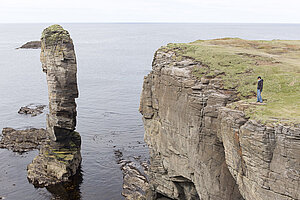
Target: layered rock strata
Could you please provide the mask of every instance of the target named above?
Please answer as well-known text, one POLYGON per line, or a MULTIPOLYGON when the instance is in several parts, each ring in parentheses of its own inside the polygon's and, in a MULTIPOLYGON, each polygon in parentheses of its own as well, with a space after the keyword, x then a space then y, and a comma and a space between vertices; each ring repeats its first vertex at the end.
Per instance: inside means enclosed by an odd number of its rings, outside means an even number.
POLYGON ((243 112, 226 108, 219 109, 218 119, 219 127, 217 132, 218 138, 222 141, 225 148, 225 153, 226 161, 229 170, 235 179, 239 187, 241 193, 245 199, 253 199, 264 200, 262 199, 291 200, 300 199, 300 128, 278 124, 271 126, 265 126, 254 120, 248 120, 243 112))
POLYGON ((173 199, 184 200, 200 199, 205 200, 249 200, 300 199, 300 129, 295 127, 279 125, 270 126, 264 125, 253 120, 249 120, 242 111, 226 108, 227 105, 237 100, 238 93, 233 89, 224 89, 222 79, 207 75, 198 80, 192 73, 195 68, 201 68, 202 64, 190 58, 179 59, 174 50, 160 50, 156 52, 153 62, 153 71, 145 77, 141 96, 140 111, 143 116, 145 131, 145 139, 150 149, 151 164, 149 171, 150 186, 153 192, 152 199, 163 196, 173 199))
POLYGON ((132 199, 139 200, 146 200, 146 194, 149 189, 149 185, 147 175, 144 173, 147 173, 147 165, 144 163, 140 164, 135 163, 131 161, 122 160, 120 164, 121 164, 121 169, 123 173, 123 187, 122 194, 125 198, 127 200, 134 200, 132 199))
POLYGON ((30 182, 39 187, 51 186, 59 183, 68 181, 71 176, 75 175, 80 165, 81 161, 81 152, 80 154, 81 139, 80 134, 74 131, 71 135, 68 140, 62 143, 60 142, 49 141, 41 147, 39 155, 35 157, 32 163, 28 165, 27 169, 27 176, 30 182))
POLYGON ((47 116, 47 131, 49 139, 41 148, 39 154, 28 167, 28 177, 29 181, 36 185, 41 187, 56 184, 60 182, 67 181, 69 177, 74 175, 79 167, 81 162, 81 153, 80 155, 81 139, 79 133, 75 132, 76 120, 76 103, 74 99, 78 97, 77 80, 76 76, 77 70, 76 59, 73 42, 68 32, 58 25, 52 25, 44 30, 42 34, 41 60, 43 71, 46 73, 48 86, 49 104, 49 113, 47 116))
POLYGON ((146 200, 147 192, 150 190, 149 185, 147 173, 148 171, 148 162, 146 161, 141 161, 138 157, 133 160, 126 160, 123 158, 123 154, 121 150, 115 150, 114 153, 121 170, 123 174, 123 186, 122 194, 125 198, 127 200, 146 200))
POLYGON ((49 113, 47 116, 47 130, 53 140, 63 140, 70 133, 75 130, 76 124, 76 115, 77 117, 75 97, 76 99, 78 97, 77 78, 77 68, 76 59, 73 42, 68 32, 59 25, 52 25, 43 31, 41 39, 41 52, 40 59, 42 64, 42 68, 46 75, 48 87, 49 105, 49 113))

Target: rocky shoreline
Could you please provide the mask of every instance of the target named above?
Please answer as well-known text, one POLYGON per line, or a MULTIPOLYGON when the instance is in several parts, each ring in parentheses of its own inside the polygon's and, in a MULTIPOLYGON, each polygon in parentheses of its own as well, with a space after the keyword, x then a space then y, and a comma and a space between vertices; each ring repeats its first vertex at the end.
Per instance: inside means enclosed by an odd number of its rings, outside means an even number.
POLYGON ((30 115, 32 116, 30 117, 33 117, 43 113, 43 111, 46 106, 47 105, 33 104, 33 103, 26 106, 20 108, 18 112, 19 114, 30 115))
POLYGON ((140 161, 138 157, 134 161, 130 160, 127 160, 123 158, 123 154, 121 150, 115 150, 114 152, 117 162, 120 166, 120 168, 123 174, 123 186, 122 194, 125 198, 126 200, 130 200, 134 199, 139 200, 146 200, 146 194, 149 190, 149 183, 147 174, 148 170, 148 162, 146 161, 140 161))
POLYGON ((76 125, 76 118, 77 114, 75 98, 78 98, 77 79, 77 65, 73 42, 68 32, 59 25, 52 25, 43 31, 41 39, 41 54, 40 59, 42 64, 42 68, 46 75, 48 87, 49 107, 49 114, 47 114, 47 132, 49 139, 40 148, 39 154, 27 168, 27 173, 28 180, 36 186, 43 187, 57 184, 63 182, 68 181, 70 177, 76 174, 81 162, 81 137, 79 133, 75 131, 76 125))
MULTIPOLYGON (((265 120, 254 118, 254 110, 264 112, 271 100, 264 104, 242 101, 242 97, 250 98, 256 93, 248 90, 253 85, 251 81, 242 82, 243 87, 239 87, 238 78, 247 79, 255 70, 248 67, 249 63, 260 68, 282 64, 275 59, 279 57, 278 53, 270 56, 277 46, 258 48, 249 41, 238 41, 238 50, 234 49, 236 44, 234 39, 211 40, 204 49, 204 41, 200 41, 193 45, 171 45, 163 47, 156 52, 153 62, 153 70, 145 77, 139 110, 143 116, 145 131, 145 140, 150 150, 150 163, 136 156, 131 159, 125 159, 120 149, 114 151, 115 158, 123 174, 123 186, 122 194, 126 200, 237 200, 292 200, 299 199, 300 171, 300 128, 299 124, 289 123, 289 119, 275 117, 265 120), (257 55, 250 52, 251 48, 268 50, 257 55), (225 55, 222 49, 227 44, 231 52, 225 55), (247 53, 241 53, 241 45, 247 45, 247 53), (241 67, 236 72, 234 67, 241 67)), ((53 25, 44 30, 41 43, 38 41, 24 45, 19 48, 41 48, 41 56, 42 68, 47 78, 49 101, 49 113, 47 117, 47 129, 35 129, 17 130, 10 128, 3 128, 0 147, 20 153, 38 149, 40 154, 27 166, 28 180, 36 187, 45 187, 55 194, 58 187, 60 191, 73 190, 69 183, 73 181, 78 185, 80 181, 81 149, 81 136, 76 130, 77 105, 75 100, 79 94, 77 86, 77 65, 73 42, 68 32, 58 25, 53 25)), ((28 105, 20 109, 18 113, 34 116, 42 113, 45 105, 34 106, 28 105)), ((66 199, 80 199, 80 192, 74 192, 74 197, 67 196, 66 199)), ((298 83, 290 82, 289 88, 298 83)), ((294 46, 288 46, 293 51, 294 46)))

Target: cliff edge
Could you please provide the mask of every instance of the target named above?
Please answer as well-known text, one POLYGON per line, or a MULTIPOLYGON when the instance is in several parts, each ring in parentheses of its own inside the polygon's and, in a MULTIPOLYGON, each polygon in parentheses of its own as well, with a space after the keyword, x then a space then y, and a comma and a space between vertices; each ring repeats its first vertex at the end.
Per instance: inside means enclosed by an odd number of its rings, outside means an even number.
POLYGON ((149 146, 151 163, 149 174, 151 190, 148 194, 148 199, 157 199, 163 197, 174 199, 233 200, 245 199, 250 200, 285 200, 300 199, 300 67, 299 63, 300 41, 251 41, 233 38, 199 41, 187 44, 170 44, 161 48, 155 53, 152 72, 145 77, 141 98, 140 111, 143 116, 145 131, 145 140, 149 146), (262 95, 266 104, 262 105, 255 103, 256 80, 259 75, 264 78, 265 86, 262 95))

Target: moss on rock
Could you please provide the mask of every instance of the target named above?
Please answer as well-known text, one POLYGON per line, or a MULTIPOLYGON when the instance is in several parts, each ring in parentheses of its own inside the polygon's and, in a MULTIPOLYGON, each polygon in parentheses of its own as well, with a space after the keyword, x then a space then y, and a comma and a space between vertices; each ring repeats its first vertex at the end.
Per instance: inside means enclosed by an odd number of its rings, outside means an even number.
POLYGON ((43 154, 47 157, 52 158, 60 162, 66 163, 73 160, 75 154, 76 155, 79 151, 80 153, 81 145, 81 137, 79 133, 75 131, 74 131, 70 133, 70 135, 67 140, 66 140, 62 142, 58 142, 50 141, 50 143, 44 146, 43 152, 42 155, 43 154))
POLYGON ((47 28, 42 32, 41 41, 44 41, 46 45, 54 45, 58 43, 58 41, 67 41, 71 40, 69 32, 67 30, 63 29, 63 27, 57 24, 53 25, 52 25, 47 28))

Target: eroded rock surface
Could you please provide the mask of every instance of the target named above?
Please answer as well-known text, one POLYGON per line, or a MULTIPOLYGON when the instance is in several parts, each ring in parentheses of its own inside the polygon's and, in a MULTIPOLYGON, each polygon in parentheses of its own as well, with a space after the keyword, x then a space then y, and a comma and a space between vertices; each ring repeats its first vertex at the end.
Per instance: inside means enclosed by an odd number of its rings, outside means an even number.
POLYGON ((267 199, 289 200, 296 199, 300 199, 300 147, 300 130, 299 128, 277 124, 273 126, 265 126, 253 120, 247 120, 243 112, 225 108, 220 109, 218 119, 220 127, 217 133, 225 148, 225 154, 226 160, 229 170, 236 180, 242 194, 247 199, 256 199, 260 200, 267 199))
POLYGON ((28 167, 28 180, 38 187, 48 186, 66 181, 72 176, 76 174, 81 162, 81 156, 80 152, 81 146, 81 138, 79 133, 75 132, 76 120, 76 104, 74 99, 78 97, 77 80, 76 76, 77 70, 76 59, 72 40, 68 32, 59 25, 52 25, 44 30, 42 34, 41 60, 43 71, 46 73, 48 86, 49 104, 49 113, 47 116, 47 131, 49 139, 41 148, 39 154, 28 167))
MULTIPOLYGON (((151 164, 149 171, 150 187, 157 197, 161 195, 172 199, 185 200, 199 199, 204 200, 249 200, 300 199, 300 151, 300 129, 278 125, 271 127, 267 126, 246 118, 243 112, 226 108, 227 105, 237 100, 237 91, 223 89, 222 79, 204 75, 200 80, 194 77, 192 72, 195 67, 201 68, 201 64, 189 58, 179 59, 174 51, 157 50, 153 63, 153 71, 145 78, 141 97, 140 110, 143 116, 145 131, 145 139, 150 149, 151 164)), ((154 194, 153 199, 157 198, 154 194)))
POLYGON ((37 129, 33 128, 24 130, 16 130, 12 128, 3 128, 2 133, 2 137, 0 143, 0 148, 6 148, 15 152, 17 152, 21 153, 35 149, 39 149, 40 145, 41 145, 45 142, 48 137, 47 133, 45 129, 37 129))
POLYGON ((20 114, 31 115, 33 117, 43 113, 43 111, 46 106, 47 105, 40 105, 30 104, 26 106, 20 108, 18 112, 20 114))
POLYGON ((49 105, 49 113, 47 116, 47 130, 53 140, 63 140, 70 133, 75 130, 76 124, 76 117, 77 115, 75 98, 78 98, 77 77, 77 68, 76 59, 73 42, 68 32, 59 25, 52 25, 43 31, 41 39, 41 53, 40 58, 43 70, 46 74, 48 87, 49 105))
POLYGON ((123 158, 123 154, 121 150, 115 150, 114 153, 121 170, 123 174, 123 187, 122 194, 125 198, 127 200, 146 200, 147 198, 147 194, 150 190, 150 188, 147 174, 148 172, 148 165, 147 161, 139 161, 139 158, 134 161, 130 160, 126 160, 123 158))

